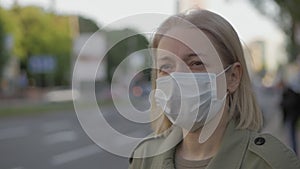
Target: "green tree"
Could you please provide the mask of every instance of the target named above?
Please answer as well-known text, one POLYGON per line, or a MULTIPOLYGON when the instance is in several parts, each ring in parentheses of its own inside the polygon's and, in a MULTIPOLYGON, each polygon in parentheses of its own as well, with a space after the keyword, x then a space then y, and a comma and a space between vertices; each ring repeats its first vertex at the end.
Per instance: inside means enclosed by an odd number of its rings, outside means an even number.
POLYGON ((141 34, 137 34, 134 30, 128 29, 125 29, 121 30, 115 30, 107 31, 106 36, 107 34, 108 46, 109 46, 113 47, 108 51, 107 56, 107 82, 111 82, 112 77, 115 70, 120 63, 130 54, 140 50, 148 48, 149 43, 147 39, 142 35, 141 34))
POLYGON ((298 0, 266 0, 268 1, 260 0, 249 0, 258 11, 263 14, 273 19, 286 34, 287 36, 287 47, 286 47, 288 55, 289 61, 294 61, 299 53, 300 53, 300 21, 300 1, 298 0))
POLYGON ((0 79, 2 78, 3 72, 5 65, 9 58, 9 56, 8 52, 6 48, 5 40, 6 36, 6 30, 5 32, 3 17, 2 12, 3 14, 1 7, 0 10, 0 79))
POLYGON ((92 20, 81 16, 78 17, 79 29, 80 33, 93 33, 99 30, 99 28, 97 24, 92 20))
POLYGON ((45 86, 50 85, 68 85, 70 77, 70 59, 72 44, 69 20, 69 16, 62 16, 47 12, 40 8, 32 6, 22 7, 15 5, 11 10, 7 11, 6 15, 8 19, 6 21, 8 29, 13 34, 15 41, 13 52, 14 55, 19 57, 21 61, 21 69, 28 70, 28 61, 30 57, 34 56, 49 55, 53 56, 56 60, 57 65, 55 71, 50 73, 44 74, 37 74, 28 72, 30 77, 34 79, 38 80, 38 85, 45 86))

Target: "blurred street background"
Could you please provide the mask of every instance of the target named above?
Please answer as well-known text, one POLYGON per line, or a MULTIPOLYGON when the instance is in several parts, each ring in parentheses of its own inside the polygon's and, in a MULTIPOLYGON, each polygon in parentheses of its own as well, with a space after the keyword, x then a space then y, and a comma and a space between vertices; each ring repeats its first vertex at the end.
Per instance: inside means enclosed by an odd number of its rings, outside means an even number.
MULTIPOLYGON (((288 111, 289 107, 283 111, 282 107, 292 102, 300 105, 300 75, 300 2, 296 0, 285 1, 281 0, 247 0, 243 1, 233 0, 154 0, 150 1, 136 0, 121 1, 113 0, 86 1, 82 0, 71 1, 61 0, 0 0, 0 169, 98 169, 128 168, 128 159, 107 152, 92 141, 81 127, 75 112, 72 99, 80 98, 95 81, 95 95, 106 120, 115 128, 123 134, 134 137, 140 137, 151 132, 149 124, 137 127, 128 120, 124 120, 113 105, 110 83, 115 71, 119 65, 128 55, 132 55, 126 66, 121 69, 122 74, 119 86, 123 85, 128 79, 127 73, 132 69, 149 65, 151 61, 149 53, 133 53, 148 48, 151 37, 142 34, 146 24, 123 23, 112 26, 105 26, 126 16, 142 13, 163 13, 169 15, 184 11, 195 6, 211 10, 225 17, 234 27, 241 38, 245 51, 249 70, 255 91, 264 116, 264 127, 262 132, 269 132, 300 154, 300 126, 298 118, 300 111, 293 108, 293 112, 288 111), (81 65, 80 73, 75 76, 77 84, 72 92, 72 77, 75 63, 81 65), (90 67, 100 64, 96 75, 90 72, 90 67), (92 45, 86 46, 85 50, 80 50, 88 39, 92 45), (283 95, 287 90, 292 92, 296 99, 289 95, 283 95), (101 64, 95 62, 99 57, 103 57, 101 64), (122 37, 131 34, 136 35, 122 39, 122 37), (123 40, 114 44, 119 39, 123 40)), ((127 91, 134 106, 138 109, 149 109, 148 99, 151 89, 149 69, 137 73, 131 81, 127 91)), ((119 140, 112 140, 117 147, 126 144, 119 140)))

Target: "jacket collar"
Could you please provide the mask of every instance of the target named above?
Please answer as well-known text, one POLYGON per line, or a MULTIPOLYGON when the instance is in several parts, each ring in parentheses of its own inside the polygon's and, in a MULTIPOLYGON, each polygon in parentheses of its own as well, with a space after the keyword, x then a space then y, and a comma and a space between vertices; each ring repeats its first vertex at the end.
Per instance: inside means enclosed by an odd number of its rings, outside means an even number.
MULTIPOLYGON (((227 126, 221 145, 220 149, 216 155, 208 165, 207 169, 224 168, 229 168, 236 169, 240 168, 240 167, 248 146, 250 136, 250 132, 247 130, 242 130, 236 129, 236 126, 233 120, 227 126)), ((175 169, 174 163, 175 159, 174 158, 176 146, 163 153, 163 160, 161 165, 163 169, 175 169)), ((178 128, 174 128, 172 132, 168 135, 165 141, 161 147, 165 148, 166 145, 176 145, 180 142, 182 138, 182 134, 178 128)))
POLYGON ((250 136, 250 132, 246 129, 243 130, 237 129, 234 121, 231 121, 228 125, 223 138, 220 149, 216 155, 212 160, 206 169, 224 168, 239 169, 241 165, 249 143, 250 136))

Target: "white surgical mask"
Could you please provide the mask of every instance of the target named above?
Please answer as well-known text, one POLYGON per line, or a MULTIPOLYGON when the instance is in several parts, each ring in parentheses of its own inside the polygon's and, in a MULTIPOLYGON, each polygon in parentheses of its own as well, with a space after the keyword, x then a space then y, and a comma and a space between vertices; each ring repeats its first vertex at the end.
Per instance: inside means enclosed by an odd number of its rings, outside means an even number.
POLYGON ((226 95, 220 99, 217 98, 217 94, 216 77, 220 75, 229 69, 232 66, 230 65, 222 72, 217 75, 213 73, 192 73, 174 72, 170 74, 170 76, 161 77, 156 80, 156 84, 155 99, 157 105, 164 110, 164 113, 173 124, 189 131, 194 131, 203 126, 215 117, 217 113, 221 111, 225 103, 226 95))

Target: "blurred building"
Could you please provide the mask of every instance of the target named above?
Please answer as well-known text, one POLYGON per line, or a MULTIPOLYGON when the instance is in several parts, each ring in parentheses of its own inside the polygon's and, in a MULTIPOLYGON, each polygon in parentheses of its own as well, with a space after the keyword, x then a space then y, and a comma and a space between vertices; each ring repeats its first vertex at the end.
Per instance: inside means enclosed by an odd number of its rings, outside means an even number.
POLYGON ((3 77, 1 84, 1 90, 4 95, 9 96, 14 95, 16 92, 19 86, 18 79, 20 70, 19 69, 19 61, 17 57, 10 57, 10 58, 6 64, 4 68, 3 77))
POLYGON ((279 77, 277 76, 281 74, 280 73, 278 74, 279 67, 286 64, 287 62, 286 55, 284 47, 284 45, 281 39, 262 38, 255 40, 248 42, 247 47, 245 47, 245 54, 249 53, 248 62, 248 67, 250 67, 250 70, 252 74, 258 76, 258 78, 262 80, 261 81, 262 85, 267 86, 271 86, 278 82, 277 81, 281 79, 283 77, 279 77))
POLYGON ((107 67, 106 61, 104 57, 107 46, 106 41, 106 37, 103 33, 98 32, 94 33, 82 33, 75 38, 73 46, 73 62, 72 66, 73 76, 73 81, 78 86, 74 86, 79 90, 84 90, 84 88, 88 88, 90 84, 99 81, 104 81, 106 77, 106 65, 107 67))
POLYGON ((248 44, 248 48, 245 48, 246 51, 249 50, 251 58, 247 61, 251 63, 249 65, 254 72, 260 72, 264 70, 266 66, 266 53, 265 48, 266 50, 265 41, 259 40, 256 41, 254 41, 248 44))
POLYGON ((204 8, 205 6, 205 0, 178 0, 176 1, 177 5, 176 6, 177 10, 176 8, 177 13, 182 12, 188 9, 193 8, 204 8))
MULTIPOLYGON (((0 92, 5 95, 7 96, 11 96, 15 94, 19 86, 18 79, 20 70, 19 67, 19 60, 17 57, 13 56, 10 56, 8 60, 5 66, 4 66, 2 79, 0 88, 0 92)), ((12 52, 13 47, 14 43, 14 40, 12 35, 6 35, 5 40, 5 47, 9 54, 13 53, 12 52)))

